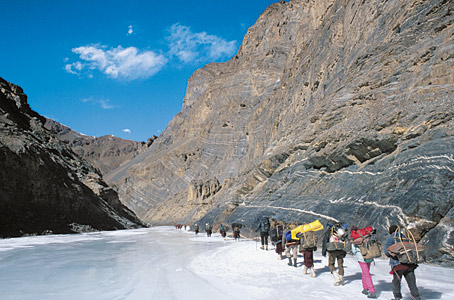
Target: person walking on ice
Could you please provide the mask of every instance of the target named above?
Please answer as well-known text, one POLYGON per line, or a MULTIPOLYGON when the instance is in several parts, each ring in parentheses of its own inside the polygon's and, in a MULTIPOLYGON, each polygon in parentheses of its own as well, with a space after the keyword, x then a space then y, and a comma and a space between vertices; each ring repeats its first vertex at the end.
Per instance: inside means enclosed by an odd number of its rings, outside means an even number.
POLYGON ((343 224, 335 223, 337 224, 327 224, 327 230, 324 235, 322 247, 322 254, 325 258, 327 251, 328 253, 328 264, 330 271, 333 275, 335 280, 334 283, 335 286, 343 285, 343 279, 344 273, 343 260, 346 255, 346 251, 347 225, 343 224), (335 265, 336 259, 338 266, 338 271, 336 270, 335 265))
POLYGON ((392 225, 389 227, 389 231, 390 237, 386 241, 384 249, 385 255, 390 258, 390 265, 392 269, 391 271, 393 276, 392 283, 392 289, 394 297, 394 300, 398 300, 402 299, 401 286, 401 281, 404 276, 410 290, 412 300, 421 300, 418 289, 416 283, 416 279, 414 271, 418 266, 416 263, 401 263, 392 253, 388 251, 388 248, 397 243, 408 240, 406 236, 400 232, 400 228, 396 225, 392 225))
MULTIPOLYGON (((292 238, 292 234, 291 231, 287 231, 284 235, 283 239, 283 243, 285 250, 285 254, 289 261, 287 265, 297 267, 298 247, 300 243, 299 239, 296 239, 292 238), (292 256, 293 258, 293 264, 292 261, 292 256)), ((297 224, 294 224, 290 225, 290 228, 293 229, 297 227, 297 224)))
POLYGON ((267 251, 268 249, 268 239, 270 227, 270 222, 268 218, 266 217, 265 216, 259 223, 256 229, 256 232, 260 230, 261 244, 261 245, 260 249, 264 250, 266 248, 267 251))
POLYGON ((233 234, 233 238, 237 241, 241 240, 240 239, 240 231, 243 225, 239 223, 232 223, 233 234))
POLYGON ((375 289, 370 272, 370 265, 374 260, 373 258, 367 259, 362 255, 360 247, 363 243, 367 242, 367 238, 369 238, 373 231, 372 227, 368 227, 358 230, 357 226, 352 226, 351 231, 351 237, 350 239, 352 243, 351 245, 352 253, 356 258, 358 262, 362 272, 362 283, 363 289, 362 294, 367 295, 367 297, 373 299, 377 298, 375 293, 375 289))

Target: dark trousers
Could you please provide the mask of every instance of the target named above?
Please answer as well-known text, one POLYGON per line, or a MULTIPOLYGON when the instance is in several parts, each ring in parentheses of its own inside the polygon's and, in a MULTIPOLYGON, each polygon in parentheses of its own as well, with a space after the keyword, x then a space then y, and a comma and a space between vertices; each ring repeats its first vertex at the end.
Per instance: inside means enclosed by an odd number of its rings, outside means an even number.
POLYGON ((336 270, 335 266, 335 262, 337 259, 338 267, 338 274, 343 276, 344 275, 343 258, 344 258, 346 253, 344 251, 338 250, 334 250, 336 251, 332 251, 328 252, 328 265, 331 273, 336 270))
POLYGON ((261 239, 261 243, 262 247, 264 245, 268 245, 268 232, 261 232, 260 235, 261 239))
POLYGON ((311 250, 304 250, 303 252, 304 260, 304 264, 307 268, 311 268, 313 265, 313 251, 311 250))
POLYGON ((407 283, 410 290, 411 294, 414 298, 419 298, 419 293, 418 289, 416 285, 416 278, 413 269, 401 270, 393 270, 392 290, 395 298, 402 298, 401 289, 401 285, 402 277, 405 277, 405 279, 407 283))
POLYGON ((284 251, 284 249, 281 242, 279 242, 279 243, 275 245, 275 252, 278 254, 282 254, 284 251))

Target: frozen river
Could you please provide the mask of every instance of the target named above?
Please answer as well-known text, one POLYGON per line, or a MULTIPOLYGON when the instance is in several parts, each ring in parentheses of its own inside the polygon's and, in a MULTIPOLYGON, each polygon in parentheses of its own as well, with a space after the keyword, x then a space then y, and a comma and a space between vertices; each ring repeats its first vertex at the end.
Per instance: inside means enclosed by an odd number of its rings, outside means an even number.
POLYGON ((200 241, 191 241, 189 233, 177 232, 174 228, 157 228, 110 232, 93 233, 80 235, 60 235, 33 237, 6 240, 0 241, 0 299, 60 299, 190 299, 207 299, 215 294, 220 299, 232 299, 236 296, 227 290, 219 290, 192 271, 189 265, 193 257, 202 252, 209 252, 225 245, 222 239, 208 239, 201 236, 200 241))
MULTIPOLYGON (((103 300, 124 299, 133 300, 160 299, 209 300, 222 299, 285 299, 294 297, 308 299, 367 299, 361 292, 361 272, 356 260, 350 255, 345 259, 346 271, 344 286, 336 287, 332 285, 333 279, 326 265, 326 258, 315 252, 316 279, 302 275, 302 268, 287 267, 286 260, 279 261, 274 251, 258 250, 255 242, 244 240, 238 243, 229 238, 226 242, 216 233, 210 239, 203 234, 196 236, 190 232, 179 231, 171 227, 156 227, 156 228, 72 235, 57 235, 0 240, 0 300, 70 300, 103 300)), ((453 269, 422 265, 415 271, 422 299, 454 299, 453 269)), ((391 278, 386 260, 377 260, 371 270, 379 299, 392 299, 391 278)), ((401 292, 409 298, 405 283, 401 292)))

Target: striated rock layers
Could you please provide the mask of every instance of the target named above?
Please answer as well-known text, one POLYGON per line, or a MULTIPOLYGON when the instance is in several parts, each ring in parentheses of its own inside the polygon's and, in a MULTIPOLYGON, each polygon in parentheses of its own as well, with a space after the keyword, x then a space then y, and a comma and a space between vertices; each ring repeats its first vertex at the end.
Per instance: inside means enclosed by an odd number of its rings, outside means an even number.
POLYGON ((159 138, 149 149, 107 176, 107 180, 118 187, 121 199, 142 219, 154 223, 190 222, 195 221, 229 222, 238 221, 254 227, 258 216, 265 215, 286 221, 309 222, 319 218, 322 222, 342 221, 357 226, 371 225, 377 228, 381 240, 387 233, 387 226, 393 223, 415 227, 422 242, 429 245, 428 260, 452 266, 454 254, 454 118, 454 1, 416 0, 389 1, 335 0, 293 0, 270 5, 248 31, 236 56, 226 63, 210 64, 195 72, 190 78, 182 108, 159 138))
POLYGON ((97 230, 121 229, 137 227, 141 223, 132 212, 120 203, 117 193, 104 182, 98 170, 82 159, 43 126, 46 119, 30 109, 25 96, 21 88, 0 78, 0 237, 20 236, 24 234, 63 233, 97 230))
POLYGON ((61 140, 66 144, 79 156, 87 160, 94 166, 100 170, 103 175, 107 174, 120 166, 126 161, 130 160, 142 152, 143 152, 152 144, 156 137, 154 136, 146 142, 139 142, 123 139, 110 135, 99 137, 88 136, 75 131, 68 127, 50 119, 46 119, 44 127, 50 130, 61 140))

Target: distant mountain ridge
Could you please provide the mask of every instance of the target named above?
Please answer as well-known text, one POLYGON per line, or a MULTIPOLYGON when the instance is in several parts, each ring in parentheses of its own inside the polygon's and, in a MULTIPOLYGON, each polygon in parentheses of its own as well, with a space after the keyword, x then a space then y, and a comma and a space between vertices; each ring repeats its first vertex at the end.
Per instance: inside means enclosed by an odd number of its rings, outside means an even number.
POLYGON ((123 164, 123 163, 132 159, 139 154, 145 151, 154 141, 157 137, 153 136, 145 142, 138 142, 119 138, 112 135, 108 135, 100 137, 87 136, 51 119, 47 118, 44 127, 53 132, 56 136, 70 147, 76 154, 85 159, 100 170, 103 175, 106 175, 123 164))
POLYGON ((380 240, 387 234, 387 226, 393 223, 415 227, 417 234, 428 247, 428 260, 452 266, 454 261, 454 88, 454 1, 436 0, 373 1, 351 0, 292 0, 273 4, 265 10, 247 33, 237 54, 227 63, 212 63, 196 71, 189 80, 182 108, 150 149, 108 174, 105 180, 117 186, 121 199, 143 220, 157 224, 200 222, 227 223, 239 221, 252 228, 263 215, 286 221, 310 222, 317 218, 324 222, 343 221, 351 225, 376 227, 380 240))
POLYGON ((29 108, 26 96, 21 88, 0 78, 0 237, 20 236, 26 234, 59 233, 135 228, 143 225, 132 212, 121 203, 116 192, 106 184, 98 170, 77 155, 67 146, 48 130, 44 128, 45 118, 29 108))

